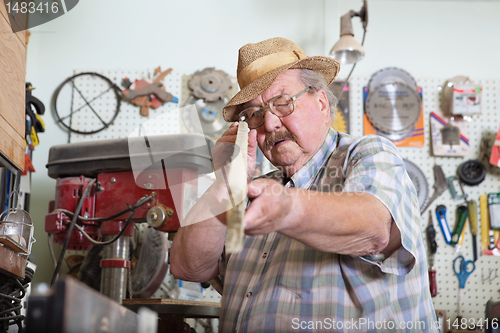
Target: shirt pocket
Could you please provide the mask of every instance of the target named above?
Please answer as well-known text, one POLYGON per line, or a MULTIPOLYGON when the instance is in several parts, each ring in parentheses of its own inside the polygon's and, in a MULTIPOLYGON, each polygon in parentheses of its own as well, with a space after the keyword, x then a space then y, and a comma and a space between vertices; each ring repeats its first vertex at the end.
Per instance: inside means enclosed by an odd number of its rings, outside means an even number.
POLYGON ((338 254, 322 252, 306 247, 309 249, 300 249, 294 250, 292 245, 289 251, 283 253, 278 272, 276 281, 276 285, 281 288, 296 296, 297 300, 314 296, 316 298, 321 292, 331 288, 331 286, 336 284, 339 278, 339 273, 338 254))

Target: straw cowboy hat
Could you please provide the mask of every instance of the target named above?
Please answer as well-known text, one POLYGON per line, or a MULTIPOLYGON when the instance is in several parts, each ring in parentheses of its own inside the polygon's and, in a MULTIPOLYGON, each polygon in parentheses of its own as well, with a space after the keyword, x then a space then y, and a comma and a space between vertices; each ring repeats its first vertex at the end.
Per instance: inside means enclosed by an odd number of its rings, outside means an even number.
POLYGON ((233 122, 238 120, 238 114, 242 111, 241 105, 253 99, 266 91, 280 74, 289 69, 298 69, 303 68, 312 70, 322 75, 329 86, 340 70, 340 64, 335 60, 331 58, 323 56, 314 56, 308 57, 301 48, 289 40, 280 37, 270 39, 257 43, 244 45, 239 51, 239 55, 237 71, 237 78, 241 90, 235 95, 223 109, 223 116, 226 121, 233 122))

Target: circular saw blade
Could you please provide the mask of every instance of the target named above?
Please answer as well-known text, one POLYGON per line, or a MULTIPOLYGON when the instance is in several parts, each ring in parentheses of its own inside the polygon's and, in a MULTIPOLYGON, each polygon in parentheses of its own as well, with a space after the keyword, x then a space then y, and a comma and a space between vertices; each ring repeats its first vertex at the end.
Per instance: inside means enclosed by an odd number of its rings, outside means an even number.
POLYGON ((194 96, 190 96, 184 105, 195 105, 195 108, 183 108, 182 111, 181 118, 186 129, 191 133, 198 133, 214 138, 220 137, 225 130, 230 126, 230 123, 226 122, 223 117, 222 112, 223 107, 227 104, 226 98, 212 102, 208 102, 195 98, 194 96), (200 127, 202 132, 200 133, 200 127))
POLYGON ((201 71, 196 71, 192 76, 188 84, 189 88, 192 90, 192 94, 198 99, 202 99, 206 102, 215 102, 227 97, 228 93, 232 86, 230 77, 223 70, 216 70, 213 68, 206 68, 201 71))
POLYGON ((411 181, 412 181, 416 190, 419 204, 419 208, 422 209, 427 201, 429 193, 429 187, 425 176, 419 167, 415 164, 409 160, 403 159, 406 169, 411 181))
POLYGON ((168 235, 153 228, 149 228, 144 231, 142 238, 142 246, 138 261, 132 276, 132 291, 133 297, 144 298, 150 297, 160 286, 164 279, 168 269, 168 235))
POLYGON ((407 136, 412 132, 420 117, 421 110, 420 105, 421 100, 416 90, 402 82, 386 82, 381 84, 370 90, 366 99, 365 110, 368 119, 380 135, 384 136, 392 140, 400 140, 407 136))
POLYGON ((405 83, 417 92, 418 88, 415 80, 409 73, 402 69, 395 67, 386 67, 374 73, 370 79, 367 87, 369 91, 370 91, 380 84, 387 82, 401 82, 405 83))

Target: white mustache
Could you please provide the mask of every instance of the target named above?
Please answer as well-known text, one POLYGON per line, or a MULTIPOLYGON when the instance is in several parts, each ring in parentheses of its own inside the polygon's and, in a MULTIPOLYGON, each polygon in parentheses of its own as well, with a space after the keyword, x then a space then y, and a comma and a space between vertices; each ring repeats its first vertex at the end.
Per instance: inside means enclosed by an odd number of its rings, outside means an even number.
POLYGON ((276 142, 281 141, 285 139, 289 139, 293 141, 296 141, 296 136, 292 133, 290 131, 286 130, 287 131, 277 132, 265 139, 265 150, 269 150, 273 148, 276 142))

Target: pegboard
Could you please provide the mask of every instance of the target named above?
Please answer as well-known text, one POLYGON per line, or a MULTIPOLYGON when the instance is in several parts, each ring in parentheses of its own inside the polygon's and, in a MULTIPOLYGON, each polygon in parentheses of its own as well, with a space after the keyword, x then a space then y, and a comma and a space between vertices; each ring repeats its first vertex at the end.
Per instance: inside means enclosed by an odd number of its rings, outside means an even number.
MULTIPOLYGON (((171 102, 164 104, 156 109, 149 109, 149 117, 140 116, 140 107, 133 105, 122 100, 120 110, 117 117, 109 127, 95 134, 85 135, 69 132, 69 143, 111 139, 128 137, 138 126, 147 122, 147 129, 149 134, 175 134, 180 133, 179 120, 179 104, 171 102), (155 122, 155 118, 162 115, 162 121, 155 122)), ((143 70, 106 70, 78 69, 74 71, 74 74, 85 72, 96 72, 106 77, 122 89, 121 82, 126 76, 132 82, 137 79, 152 79, 154 70, 152 67, 151 71, 143 70)), ((164 78, 163 83, 167 92, 180 99, 181 91, 181 73, 174 70, 164 78)), ((101 101, 97 100, 90 105, 103 117, 110 118, 114 112, 113 108, 109 108, 109 99, 115 97, 108 93, 101 101)), ((94 117, 85 117, 75 112, 72 124, 78 128, 82 128, 86 125, 90 126, 95 125, 99 125, 99 120, 94 117), (92 122, 98 122, 94 125, 92 122)), ((79 88, 84 96, 89 99, 107 89, 106 85, 98 86, 81 84, 83 85, 79 88)), ((78 99, 78 95, 75 94, 75 107, 81 105, 82 101, 78 99)))
MULTIPOLYGON (((402 147, 398 148, 402 156, 416 164, 422 171, 426 177, 429 188, 429 197, 433 192, 434 177, 432 169, 434 164, 440 165, 446 177, 455 175, 459 165, 467 159, 478 159, 480 141, 483 136, 494 137, 500 125, 500 115, 497 105, 500 100, 500 79, 472 79, 474 83, 483 85, 482 114, 472 118, 468 125, 468 132, 470 147, 469 154, 464 157, 435 157, 431 155, 429 113, 440 110, 440 90, 447 78, 416 78, 418 86, 422 87, 423 101, 425 146, 416 148, 402 147)), ((476 268, 468 279, 461 309, 463 318, 484 318, 485 303, 491 298, 500 300, 500 277, 490 280, 484 280, 492 271, 492 276, 498 276, 495 270, 500 268, 500 258, 479 255, 476 268)), ((121 110, 113 125, 101 132, 85 136, 72 133, 70 142, 76 142, 126 137, 140 124, 160 114, 166 114, 169 120, 167 126, 161 125, 158 130, 165 134, 173 134, 181 132, 178 109, 180 105, 168 102, 158 109, 150 111, 149 119, 139 115, 139 107, 122 102, 121 110)), ((458 254, 453 247, 446 244, 434 214, 433 215, 433 224, 437 234, 438 249, 435 258, 435 267, 437 274, 438 296, 432 299, 436 310, 446 310, 448 318, 455 319, 457 310, 458 290, 458 279, 452 270, 452 263, 458 254)), ((363 87, 367 85, 370 77, 351 77, 350 82, 350 134, 358 137, 363 135, 363 87)), ((475 199, 479 204, 479 195, 494 192, 500 192, 500 169, 489 165, 485 181, 476 187, 465 186, 464 189, 470 199, 475 199)), ((125 76, 131 80, 149 77, 153 74, 143 71, 109 70, 111 71, 97 71, 110 79, 118 85, 125 76)), ((434 211, 438 204, 444 204, 448 209, 446 216, 451 229, 455 223, 454 210, 461 202, 454 201, 449 192, 445 191, 429 208, 434 211)), ((182 74, 174 71, 163 80, 167 91, 180 98, 182 91, 182 74)), ((472 259, 472 238, 468 227, 461 252, 467 260, 472 259)), ((220 301, 220 295, 211 287, 205 293, 205 301, 220 301)), ((421 226, 423 233, 429 222, 428 210, 422 214, 421 226)), ((481 249, 480 232, 478 232, 477 243, 481 249)), ((170 284, 171 276, 167 276, 166 283, 170 284)), ((85 71, 79 69, 74 73, 85 71)), ((480 230, 481 222, 478 216, 480 230)))
MULTIPOLYGON (((481 138, 485 136, 494 138, 500 125, 500 114, 498 109, 500 100, 500 79, 470 79, 476 84, 481 84, 483 89, 482 114, 474 116, 468 124, 468 134, 470 147, 468 156, 462 157, 432 157, 430 131, 430 112, 440 111, 440 96, 441 88, 448 78, 420 78, 416 77, 417 86, 422 87, 423 101, 425 146, 416 148, 404 147, 398 147, 402 157, 411 161, 417 165, 425 175, 429 186, 429 196, 432 196, 434 183, 433 168, 434 164, 440 165, 446 177, 455 175, 459 165, 466 160, 478 158, 481 138)), ((451 265, 458 254, 452 246, 446 244, 434 212, 437 205, 442 204, 447 207, 447 219, 451 230, 455 223, 455 209, 463 201, 454 201, 448 189, 437 198, 422 215, 421 225, 426 247, 427 243, 425 230, 429 223, 429 209, 433 210, 432 221, 437 234, 436 239, 438 247, 435 257, 435 267, 437 274, 438 295, 432 299, 436 310, 447 310, 447 317, 453 321, 457 314, 458 288, 459 283, 451 265)), ((468 277, 461 307, 462 317, 469 319, 473 318, 477 321, 485 316, 485 304, 491 298, 496 300, 500 299, 500 276, 491 281, 485 280, 491 271, 491 277, 500 275, 495 275, 500 268, 500 258, 478 254, 475 271, 468 277)), ((352 77, 350 81, 350 108, 351 134, 355 136, 363 136, 363 87, 368 84, 370 77, 352 77)), ((474 199, 479 204, 479 195, 494 192, 500 192, 500 169, 489 164, 485 180, 477 186, 464 186, 464 190, 470 199, 474 199)), ((473 260, 472 247, 472 237, 468 226, 460 253, 468 260, 473 260)), ((479 229, 477 239, 478 249, 481 249, 481 222, 478 209, 478 217, 479 229)))

